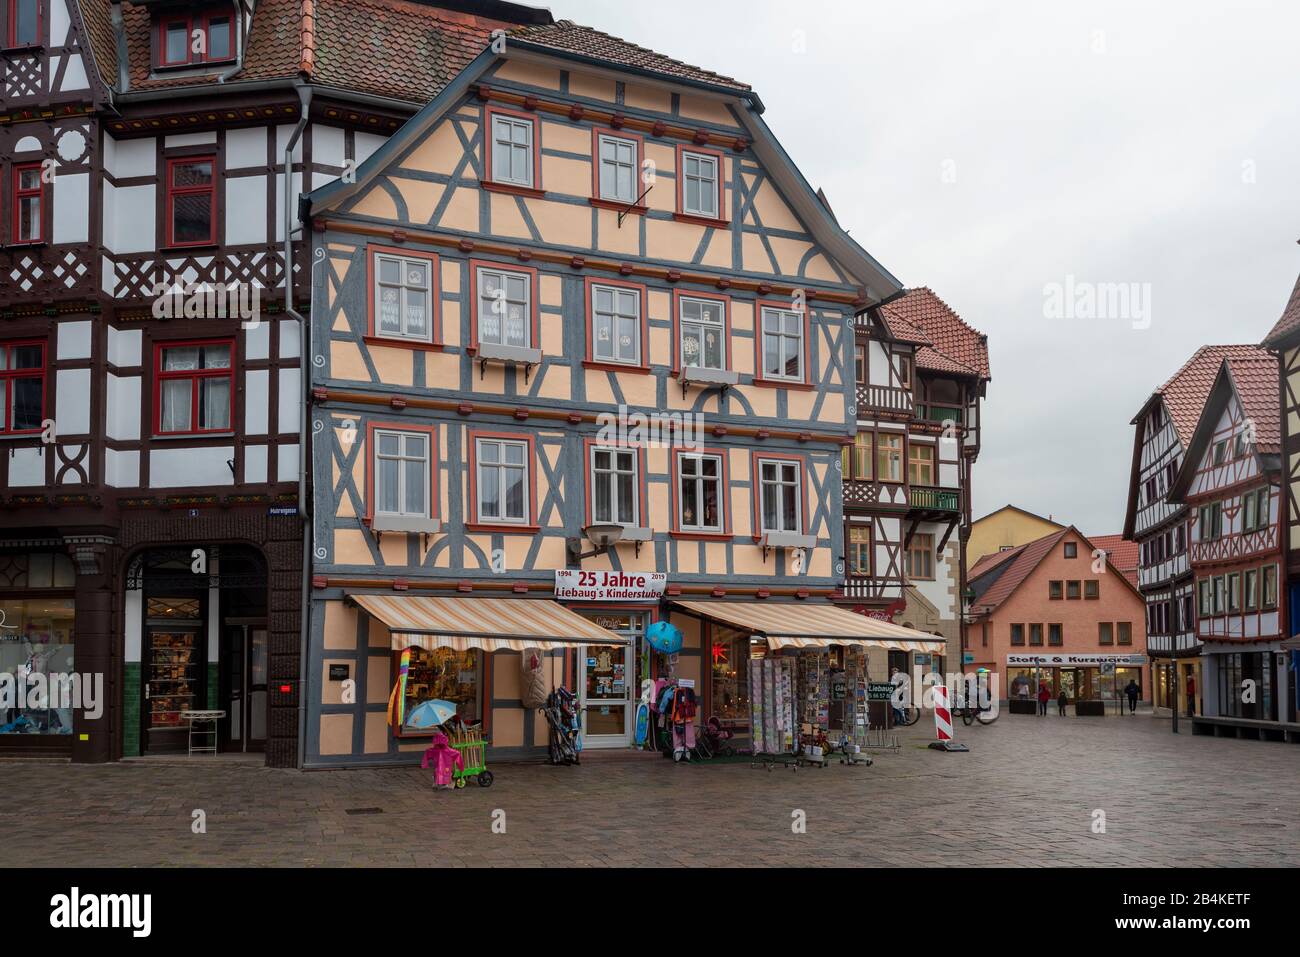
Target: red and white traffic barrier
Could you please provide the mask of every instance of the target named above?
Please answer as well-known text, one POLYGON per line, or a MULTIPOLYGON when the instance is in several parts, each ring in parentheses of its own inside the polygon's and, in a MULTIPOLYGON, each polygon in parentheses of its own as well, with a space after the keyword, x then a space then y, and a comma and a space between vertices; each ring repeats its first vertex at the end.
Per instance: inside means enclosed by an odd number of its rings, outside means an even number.
POLYGON ((945 685, 937 684, 932 689, 934 705, 935 724, 938 741, 951 741, 953 737, 953 727, 948 695, 948 689, 945 685))

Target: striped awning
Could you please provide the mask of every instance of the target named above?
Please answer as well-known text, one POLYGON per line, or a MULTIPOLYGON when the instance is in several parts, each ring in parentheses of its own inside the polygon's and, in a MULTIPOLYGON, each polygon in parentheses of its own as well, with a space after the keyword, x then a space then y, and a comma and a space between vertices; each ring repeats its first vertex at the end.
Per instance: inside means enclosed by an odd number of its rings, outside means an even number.
POLYGON ((818 648, 833 645, 853 645, 929 653, 944 653, 946 644, 941 637, 854 613, 830 604, 791 603, 742 601, 705 601, 681 600, 670 603, 673 607, 707 620, 764 637, 771 648, 818 648))
POLYGON ((522 651, 526 648, 546 649, 576 647, 583 644, 630 645, 628 639, 605 629, 551 600, 495 597, 449 597, 381 595, 349 593, 347 597, 387 626, 391 632, 393 649, 399 650, 409 647, 522 651))

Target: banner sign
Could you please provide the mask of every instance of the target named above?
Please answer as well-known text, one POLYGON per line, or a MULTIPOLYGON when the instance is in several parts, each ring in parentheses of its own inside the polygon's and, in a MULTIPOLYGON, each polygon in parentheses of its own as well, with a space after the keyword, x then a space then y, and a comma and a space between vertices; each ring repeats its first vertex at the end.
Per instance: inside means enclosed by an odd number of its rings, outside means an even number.
POLYGON ((1104 664, 1127 666, 1139 666, 1147 663, 1147 656, 1139 654, 1058 654, 1054 655, 1010 654, 1007 657, 1007 666, 1039 666, 1043 667, 1098 666, 1104 664))
POLYGON ((666 573, 604 571, 589 571, 573 569, 556 569, 555 574, 554 596, 556 600, 573 601, 656 602, 665 592, 667 578, 666 573))

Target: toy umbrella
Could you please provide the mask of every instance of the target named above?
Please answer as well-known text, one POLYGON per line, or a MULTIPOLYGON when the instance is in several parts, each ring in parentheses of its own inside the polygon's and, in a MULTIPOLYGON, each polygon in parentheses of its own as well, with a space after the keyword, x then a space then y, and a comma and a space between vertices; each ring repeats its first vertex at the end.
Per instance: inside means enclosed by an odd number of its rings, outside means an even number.
POLYGON ((449 720, 457 714, 455 703, 440 699, 430 699, 419 704, 407 715, 405 727, 422 729, 436 727, 449 720))
POLYGON ((681 631, 668 621, 658 621, 653 623, 646 629, 645 636, 648 643, 656 650, 666 654, 675 654, 683 647, 683 636, 681 631))

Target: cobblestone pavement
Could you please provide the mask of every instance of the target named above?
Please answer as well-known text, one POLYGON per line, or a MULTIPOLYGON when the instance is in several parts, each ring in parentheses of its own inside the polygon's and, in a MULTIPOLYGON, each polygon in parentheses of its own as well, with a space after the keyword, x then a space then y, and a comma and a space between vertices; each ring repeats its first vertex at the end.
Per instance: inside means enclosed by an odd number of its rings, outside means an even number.
POLYGON ((928 719, 904 732, 901 752, 878 754, 874 767, 762 771, 744 763, 680 766, 652 757, 593 757, 574 769, 500 763, 493 787, 434 792, 427 773, 413 768, 302 773, 232 765, 184 766, 139 763, 96 766, 27 762, 0 763, 5 799, 0 809, 0 865, 263 865, 355 866, 850 865, 1300 865, 1294 797, 1300 787, 1300 749, 1293 745, 1191 736, 1170 734, 1167 720, 1146 716, 1091 719, 1003 715, 993 727, 957 728, 970 753, 947 754, 926 750, 928 719), (191 833, 193 810, 206 812, 206 834, 191 833), (792 834, 792 812, 806 812, 806 834, 792 834), (490 831, 495 810, 505 811, 506 834, 490 831), (1105 814, 1105 833, 1092 832, 1096 812, 1105 814), (348 814, 358 808, 381 808, 383 813, 348 814))

